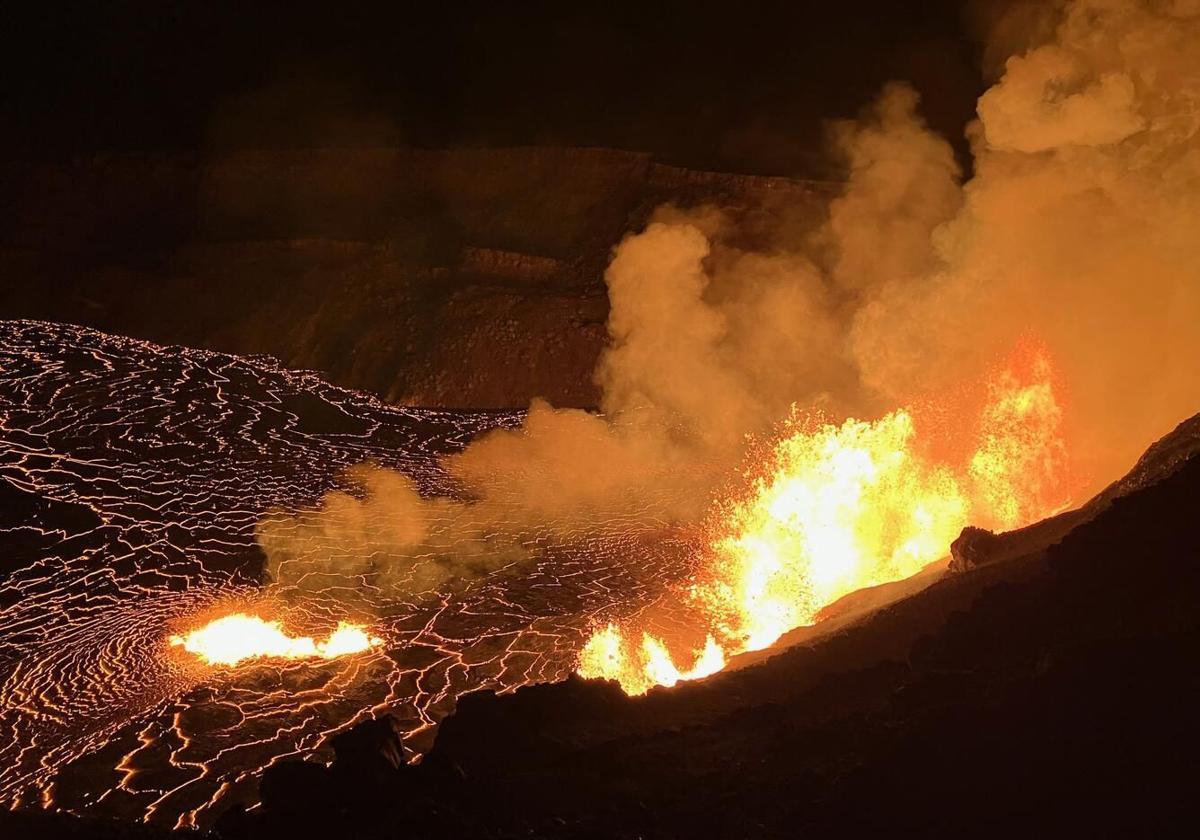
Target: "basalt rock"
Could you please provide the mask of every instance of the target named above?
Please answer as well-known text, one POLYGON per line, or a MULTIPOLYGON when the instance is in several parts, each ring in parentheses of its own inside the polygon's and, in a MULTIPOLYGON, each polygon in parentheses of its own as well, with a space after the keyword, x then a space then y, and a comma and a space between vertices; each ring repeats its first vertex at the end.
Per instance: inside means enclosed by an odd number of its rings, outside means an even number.
POLYGON ((995 552, 1000 546, 1001 542, 994 533, 988 530, 972 526, 966 526, 950 546, 951 553, 950 570, 960 572, 972 569, 990 562, 995 552))
POLYGON ((262 807, 281 817, 303 819, 333 808, 334 792, 331 785, 332 775, 328 767, 312 761, 288 760, 277 763, 264 772, 259 791, 262 807))
POLYGON ((356 775, 377 777, 397 770, 405 765, 405 749, 393 718, 389 715, 384 715, 361 723, 350 729, 335 736, 331 742, 335 754, 334 769, 339 772, 356 775))

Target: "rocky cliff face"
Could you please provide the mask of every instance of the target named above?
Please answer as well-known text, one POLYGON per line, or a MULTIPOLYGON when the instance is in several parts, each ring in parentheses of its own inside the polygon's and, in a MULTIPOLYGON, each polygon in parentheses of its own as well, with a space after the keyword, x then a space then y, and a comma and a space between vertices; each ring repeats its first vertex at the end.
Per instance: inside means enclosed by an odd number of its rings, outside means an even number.
POLYGON ((802 225, 818 222, 834 189, 830 184, 684 170, 657 164, 644 154, 601 149, 539 148, 438 150, 393 149, 250 151, 209 158, 184 155, 97 155, 65 161, 0 165, 0 314, 80 323, 157 341, 276 356, 287 366, 318 369, 340 384, 371 390, 398 402, 451 407, 517 407, 540 395, 562 405, 595 405, 597 396, 590 374, 604 341, 607 305, 601 276, 613 246, 661 204, 717 203, 777 214, 783 208, 802 225))

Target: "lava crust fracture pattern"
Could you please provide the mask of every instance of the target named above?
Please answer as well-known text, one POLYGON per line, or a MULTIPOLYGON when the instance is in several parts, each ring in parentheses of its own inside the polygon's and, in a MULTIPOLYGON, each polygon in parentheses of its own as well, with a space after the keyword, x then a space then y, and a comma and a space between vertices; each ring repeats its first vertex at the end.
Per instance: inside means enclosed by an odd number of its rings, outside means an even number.
POLYGON ((287 371, 270 360, 159 346, 71 326, 32 322, 0 322, 0 733, 0 801, 9 807, 46 807, 179 825, 208 825, 232 801, 253 801, 261 769, 280 759, 327 754, 329 736, 380 710, 399 716, 415 748, 428 747, 436 723, 463 693, 480 688, 510 689, 567 675, 596 618, 614 606, 648 604, 685 565, 686 539, 669 535, 590 536, 546 546, 471 579, 444 580, 408 597, 361 582, 352 592, 274 592, 271 609, 290 623, 328 632, 348 608, 384 641, 367 652, 333 660, 262 660, 232 668, 206 666, 167 644, 171 634, 234 605, 259 605, 268 590, 254 528, 268 512, 303 510, 341 482, 345 468, 367 461, 403 471, 427 494, 453 490, 437 461, 488 428, 519 424, 521 413, 457 413, 389 407, 368 395, 335 388, 313 374, 287 371))

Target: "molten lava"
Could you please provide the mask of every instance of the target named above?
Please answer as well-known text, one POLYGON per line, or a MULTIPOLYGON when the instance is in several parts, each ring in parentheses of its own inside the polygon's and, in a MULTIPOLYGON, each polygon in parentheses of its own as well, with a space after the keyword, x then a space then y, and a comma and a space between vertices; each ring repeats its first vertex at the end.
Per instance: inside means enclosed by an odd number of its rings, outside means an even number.
POLYGON ((293 637, 286 634, 278 621, 267 621, 257 616, 237 613, 217 619, 184 635, 174 635, 169 639, 171 646, 180 646, 211 665, 235 665, 249 659, 272 657, 290 659, 323 658, 330 659, 367 650, 382 643, 381 639, 369 635, 362 626, 340 622, 335 630, 323 641, 316 641, 311 637, 293 637))
POLYGON ((791 629, 814 623, 821 608, 856 590, 905 578, 947 555, 949 544, 969 522, 1002 529, 1016 527, 1055 512, 1068 502, 1066 449, 1061 437, 1061 415, 1048 358, 1040 351, 1027 363, 1001 372, 987 385, 984 404, 974 425, 953 417, 950 438, 961 428, 975 433, 967 458, 943 462, 930 455, 913 410, 900 409, 871 422, 849 419, 837 426, 794 413, 744 499, 718 507, 712 539, 698 575, 682 596, 702 621, 705 647, 692 653, 691 667, 677 667, 664 640, 642 630, 609 625, 595 632, 582 650, 577 670, 585 677, 616 679, 630 695, 720 671, 730 655, 765 648, 791 629))

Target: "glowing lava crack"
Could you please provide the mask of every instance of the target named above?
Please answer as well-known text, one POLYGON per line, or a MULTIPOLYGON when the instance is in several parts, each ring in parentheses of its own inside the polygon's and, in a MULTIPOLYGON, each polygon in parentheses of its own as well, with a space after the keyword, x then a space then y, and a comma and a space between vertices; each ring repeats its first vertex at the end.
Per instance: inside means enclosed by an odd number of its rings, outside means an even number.
POLYGON ((170 645, 182 647, 211 665, 235 665, 246 660, 264 658, 306 659, 311 658, 331 659, 368 650, 383 643, 381 638, 370 636, 362 626, 343 622, 323 641, 316 641, 311 637, 293 637, 285 634, 279 621, 268 621, 256 616, 238 613, 217 619, 184 635, 175 635, 170 638, 170 645))

